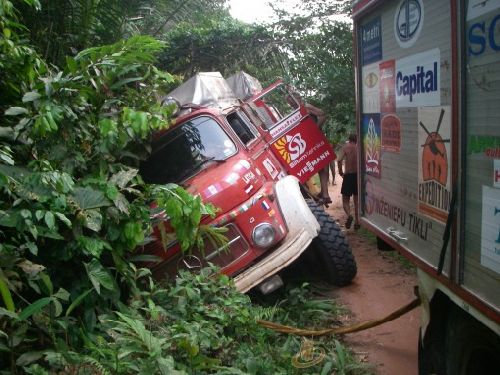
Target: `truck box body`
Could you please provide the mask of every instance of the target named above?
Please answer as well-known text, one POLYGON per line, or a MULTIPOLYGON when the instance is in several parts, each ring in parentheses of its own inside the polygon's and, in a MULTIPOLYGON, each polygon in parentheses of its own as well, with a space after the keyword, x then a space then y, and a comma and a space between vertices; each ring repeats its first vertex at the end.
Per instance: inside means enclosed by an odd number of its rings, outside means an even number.
POLYGON ((498 335, 500 331, 500 34, 500 1, 418 0, 354 1, 354 23, 356 62, 357 116, 359 136, 359 195, 362 224, 413 261, 419 269, 419 278, 424 305, 424 330, 432 320, 430 305, 437 289, 463 310, 469 313, 498 335), (442 273, 438 272, 441 257, 442 273), (447 224, 451 232, 446 235, 447 224))

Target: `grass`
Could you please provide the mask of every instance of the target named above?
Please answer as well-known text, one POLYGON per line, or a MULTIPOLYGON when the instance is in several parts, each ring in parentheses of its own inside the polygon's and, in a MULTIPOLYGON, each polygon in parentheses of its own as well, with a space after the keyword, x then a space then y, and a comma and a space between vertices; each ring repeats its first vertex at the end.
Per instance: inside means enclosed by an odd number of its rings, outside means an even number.
POLYGON ((398 262, 404 270, 411 271, 415 271, 416 269, 415 265, 407 258, 400 254, 399 252, 395 251, 383 251, 385 252, 381 252, 383 257, 389 258, 394 260, 398 262))
POLYGON ((369 244, 372 245, 376 246, 377 244, 377 238, 373 233, 362 227, 357 231, 358 235, 359 235, 368 241, 369 244))

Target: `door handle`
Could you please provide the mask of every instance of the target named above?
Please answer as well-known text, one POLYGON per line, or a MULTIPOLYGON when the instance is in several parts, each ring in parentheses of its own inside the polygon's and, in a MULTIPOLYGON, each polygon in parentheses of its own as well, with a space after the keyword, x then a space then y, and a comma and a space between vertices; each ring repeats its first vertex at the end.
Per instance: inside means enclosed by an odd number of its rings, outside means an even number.
POLYGON ((398 241, 408 241, 408 237, 405 237, 403 232, 399 231, 392 227, 388 227, 390 228, 387 228, 387 232, 390 236, 398 241))

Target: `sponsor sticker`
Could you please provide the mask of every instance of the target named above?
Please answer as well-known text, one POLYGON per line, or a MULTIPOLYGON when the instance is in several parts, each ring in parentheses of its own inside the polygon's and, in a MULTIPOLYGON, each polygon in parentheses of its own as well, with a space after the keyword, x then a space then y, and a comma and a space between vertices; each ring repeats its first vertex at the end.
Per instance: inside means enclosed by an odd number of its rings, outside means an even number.
MULTIPOLYGON (((396 111, 395 84, 395 60, 388 60, 379 64, 380 79, 379 88, 379 92, 380 112, 385 113, 390 113, 396 111)), ((373 111, 374 113, 379 112, 377 111, 373 111)))
POLYGON ((308 116, 289 132, 278 139, 272 144, 271 149, 274 154, 289 174, 297 177, 301 182, 305 182, 313 175, 328 164, 334 157, 333 149, 326 139, 324 135, 314 122, 310 116, 308 116))
POLYGON ((482 210, 481 243, 481 264, 497 273, 500 273, 500 189, 493 188, 488 186, 483 186, 482 191, 482 210))
POLYGON ((246 170, 250 169, 250 163, 246 160, 241 159, 237 164, 237 168, 240 169, 246 169, 246 170))
MULTIPOLYGON (((500 5, 500 0, 494 1, 484 1, 473 8, 474 17, 469 18, 469 21, 480 16, 479 20, 468 22, 466 33, 468 43, 467 48, 469 63, 478 68, 483 64, 478 61, 472 60, 481 56, 487 56, 491 53, 498 53, 500 50, 499 31, 500 25, 500 15, 498 11, 487 14, 490 10, 497 9, 500 5)), ((484 77, 484 70, 480 69, 478 76, 474 78, 475 83, 481 86, 487 85, 489 80, 484 77)), ((494 63, 490 59, 488 63, 494 63)), ((469 75, 473 73, 468 71, 469 75)), ((469 3, 469 11, 471 9, 469 3)))
POLYGON ((381 25, 381 18, 377 17, 371 21, 361 26, 360 31, 362 59, 362 64, 365 65, 378 61, 382 59, 382 48, 381 25))
POLYGON ((266 211, 270 209, 270 207, 268 203, 264 200, 261 203, 261 205, 266 211))
POLYGON ((400 47, 404 48, 408 48, 414 45, 418 38, 423 27, 424 19, 424 6, 422 0, 402 0, 397 7, 394 18, 394 32, 396 40, 400 47))
POLYGON ((228 184, 232 185, 236 183, 239 178, 239 176, 238 174, 233 172, 228 175, 225 180, 228 184))
POLYGON ((500 8, 500 0, 469 0, 468 4, 467 13, 467 22, 475 18, 479 17, 496 9, 500 8))
POLYGON ((365 172, 369 175, 380 178, 381 174, 381 137, 380 114, 363 114, 363 143, 365 159, 365 172))
POLYGON ((220 191, 222 190, 221 185, 217 183, 218 184, 211 185, 207 187, 208 188, 203 191, 203 195, 205 198, 209 198, 214 195, 215 195, 220 191))
POLYGON ((395 84, 396 104, 397 108, 406 107, 435 106, 440 105, 440 52, 439 48, 430 50, 400 59, 396 61, 396 75, 395 84))
POLYGON ((276 148, 282 157, 289 165, 296 160, 305 152, 306 148, 306 141, 302 138, 301 133, 296 133, 290 135, 288 134, 279 139, 275 144, 276 148))
POLYGON ((496 159, 497 160, 494 160, 493 183, 493 186, 497 188, 500 188, 500 160, 496 159))
POLYGON ((378 113, 380 110, 380 104, 379 85, 380 81, 379 76, 379 64, 375 63, 362 68, 363 84, 363 99, 362 97, 363 105, 363 113, 378 113))
POLYGON ((243 181, 247 184, 251 181, 255 179, 255 174, 252 172, 250 171, 244 175, 242 179, 243 179, 243 181))
POLYGON ((433 107, 419 108, 418 113, 418 147, 419 169, 418 184, 419 212, 427 215, 442 222, 446 222, 450 206, 451 198, 451 145, 450 145, 451 125, 450 106, 444 106, 442 107, 433 107))
POLYGON ((271 177, 275 180, 279 173, 279 171, 278 170, 273 163, 269 158, 267 158, 263 160, 263 164, 265 168, 271 177))
POLYGON ((296 112, 279 124, 270 130, 270 134, 273 138, 286 131, 292 127, 297 124, 302 117, 300 111, 296 111, 296 112))
POLYGON ((484 153, 485 156, 489 158, 500 158, 500 137, 493 135, 473 135, 469 137, 467 149, 467 154, 473 154, 484 153))
POLYGON ((382 117, 381 124, 381 147, 383 151, 399 153, 401 146, 401 122, 398 116, 391 114, 387 114, 382 117))

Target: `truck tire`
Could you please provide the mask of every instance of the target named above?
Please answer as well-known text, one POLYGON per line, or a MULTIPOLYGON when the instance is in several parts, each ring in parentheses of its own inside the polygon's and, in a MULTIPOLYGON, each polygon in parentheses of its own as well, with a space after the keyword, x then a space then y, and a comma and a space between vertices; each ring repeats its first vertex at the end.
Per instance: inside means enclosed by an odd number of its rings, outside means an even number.
POLYGON ((446 365, 448 374, 459 375, 466 375, 489 374, 497 373, 500 368, 500 340, 499 336, 471 316, 467 315, 460 308, 454 308, 451 313, 447 328, 446 353, 446 365))
POLYGON ((357 266, 350 246, 339 226, 332 217, 327 214, 322 207, 312 200, 307 199, 307 204, 316 218, 320 226, 320 230, 318 235, 312 242, 311 247, 308 251, 313 253, 317 266, 324 272, 326 281, 337 286, 345 286, 349 284, 355 276, 357 272, 357 266))

